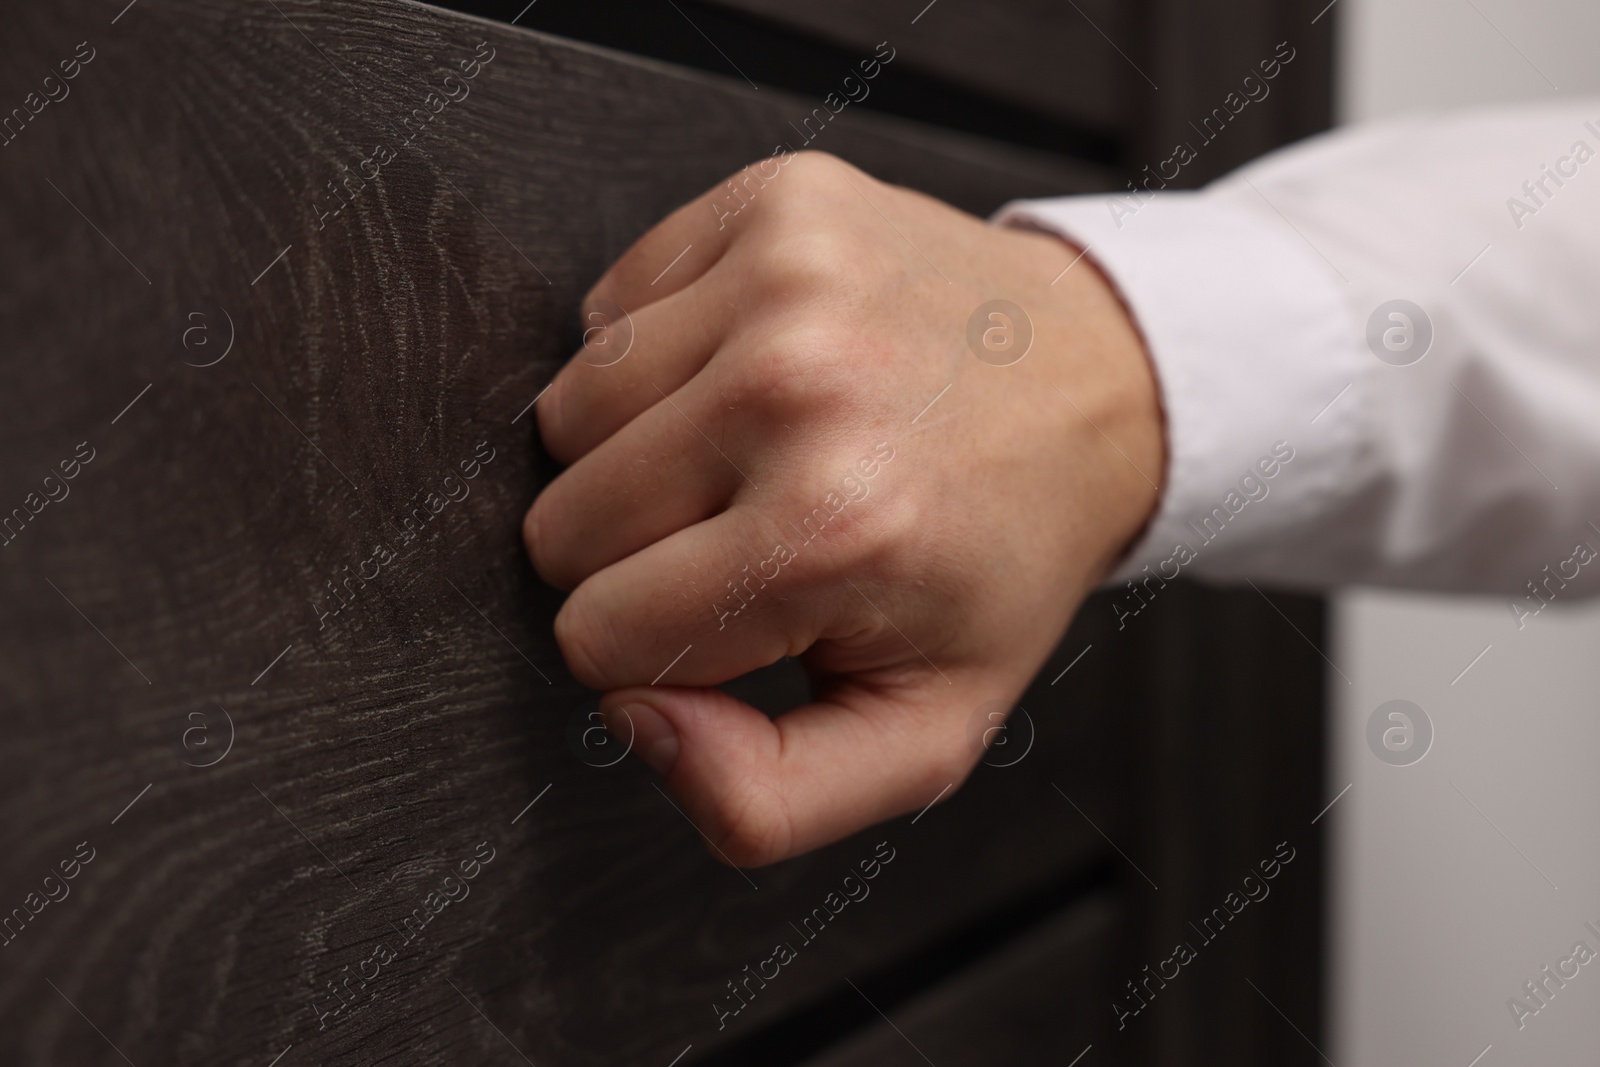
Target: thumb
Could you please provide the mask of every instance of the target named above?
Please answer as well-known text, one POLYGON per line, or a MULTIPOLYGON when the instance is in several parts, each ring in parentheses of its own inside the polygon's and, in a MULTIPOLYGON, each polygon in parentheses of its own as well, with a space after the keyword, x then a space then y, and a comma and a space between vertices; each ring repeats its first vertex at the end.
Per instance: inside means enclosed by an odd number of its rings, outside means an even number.
POLYGON ((715 688, 637 687, 606 693, 599 706, 608 728, 661 775, 715 855, 732 866, 761 866, 817 848, 884 819, 926 806, 964 780, 983 750, 967 725, 986 695, 933 674, 891 687, 875 687, 854 679, 838 683, 820 700, 773 718, 715 688))

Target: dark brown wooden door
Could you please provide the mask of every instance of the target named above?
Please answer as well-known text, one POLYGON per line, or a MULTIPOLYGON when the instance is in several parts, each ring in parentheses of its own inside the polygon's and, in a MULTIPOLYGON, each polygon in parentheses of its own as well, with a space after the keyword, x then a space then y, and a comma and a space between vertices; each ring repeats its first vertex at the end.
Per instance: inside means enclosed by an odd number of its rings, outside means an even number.
MULTIPOLYGON (((569 678, 548 631, 560 597, 534 578, 517 537, 521 514, 550 474, 527 410, 574 344, 574 303, 610 259, 669 209, 788 138, 817 101, 397 0, 140 0, 132 4, 30 2, 4 15, 0 182, 0 715, 0 1062, 11 1064, 641 1064, 1068 1063, 1293 1063, 1316 1059, 1281 1015, 1312 1035, 1319 1019, 1319 852, 1320 606, 1314 601, 1175 587, 1164 609, 1125 631, 1094 601, 1023 702, 1035 732, 1024 760, 981 769, 955 799, 812 855, 752 873, 722 867, 644 767, 584 743, 594 698, 569 678), (1121 1030, 1113 1005, 1283 839, 1298 850, 1273 892, 1121 1030)), ((982 214, 1011 199, 1115 185, 1107 152, 1141 143, 1143 100, 1057 114, 1091 150, 1074 158, 856 107, 830 120, 813 146, 982 214)), ((795 698, 792 664, 736 684, 774 709, 795 698)), ((961 86, 931 48, 922 75, 961 86)))

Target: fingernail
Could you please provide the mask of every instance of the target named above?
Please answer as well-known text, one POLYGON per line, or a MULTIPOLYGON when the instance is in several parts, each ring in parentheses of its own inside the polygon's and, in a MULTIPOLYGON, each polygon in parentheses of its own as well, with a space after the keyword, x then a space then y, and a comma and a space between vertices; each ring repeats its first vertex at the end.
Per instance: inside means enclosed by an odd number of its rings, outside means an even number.
POLYGON ((670 773, 678 758, 680 749, 679 739, 670 722, 656 709, 638 700, 629 700, 601 708, 601 716, 609 731, 622 742, 631 745, 631 751, 663 778, 670 773))

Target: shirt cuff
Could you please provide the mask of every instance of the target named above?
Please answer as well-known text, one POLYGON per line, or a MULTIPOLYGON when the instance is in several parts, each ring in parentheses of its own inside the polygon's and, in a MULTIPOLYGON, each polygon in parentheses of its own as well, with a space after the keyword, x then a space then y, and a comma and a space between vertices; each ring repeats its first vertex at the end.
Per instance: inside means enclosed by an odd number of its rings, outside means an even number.
POLYGON ((995 215, 995 223, 1053 232, 1082 248, 1115 286, 1142 335, 1156 375, 1166 422, 1167 470, 1161 501, 1145 532, 1109 581, 1187 576, 1233 579, 1267 575, 1281 584, 1295 584, 1294 530, 1317 520, 1353 476, 1360 446, 1360 383, 1373 357, 1351 341, 1362 336, 1335 275, 1305 247, 1285 219, 1267 210, 1258 213, 1202 191, 1011 202, 995 215))

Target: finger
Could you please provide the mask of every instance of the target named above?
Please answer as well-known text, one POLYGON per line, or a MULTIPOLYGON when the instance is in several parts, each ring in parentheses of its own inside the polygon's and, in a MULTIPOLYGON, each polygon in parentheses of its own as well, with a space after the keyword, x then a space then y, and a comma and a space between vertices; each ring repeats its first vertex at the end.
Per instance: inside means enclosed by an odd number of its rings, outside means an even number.
POLYGON ((542 440, 552 457, 565 464, 573 463, 661 399, 682 387, 710 360, 726 336, 731 321, 729 273, 713 268, 706 276, 662 300, 614 319, 585 329, 583 348, 556 376, 536 410, 542 440))
POLYGON ((670 675, 673 683, 715 685, 808 648, 822 634, 821 620, 840 613, 838 591, 814 586, 812 559, 794 552, 793 545, 805 543, 748 507, 735 507, 669 535, 587 577, 570 595, 555 619, 555 636, 569 669, 583 685, 600 690, 655 683, 670 675))
POLYGON ((633 311, 677 292, 703 275, 723 256, 741 225, 741 208, 754 197, 754 191, 777 174, 778 160, 770 159, 746 168, 682 206, 649 230, 613 263, 583 301, 585 310, 605 299, 633 311))
POLYGON ((538 497, 524 519, 524 539, 536 569, 546 581, 560 588, 571 588, 606 567, 722 510, 742 487, 758 487, 733 457, 747 451, 742 440, 752 424, 749 413, 729 413, 722 385, 704 373, 671 396, 656 388, 657 402, 558 476, 538 497))
POLYGON ((827 693, 826 698, 772 719, 719 690, 669 687, 632 688, 606 694, 600 705, 609 728, 659 773, 714 853, 732 866, 761 866, 822 846, 882 820, 925 807, 952 794, 982 754, 966 726, 970 710, 984 702, 984 694, 964 679, 949 684, 932 672, 921 672, 912 680, 881 687, 854 681, 827 693))
POLYGON ((538 575, 556 588, 573 589, 599 571, 720 512, 737 491, 741 475, 725 461, 672 401, 664 401, 566 470, 541 492, 524 519, 523 533, 526 547, 538 575))

